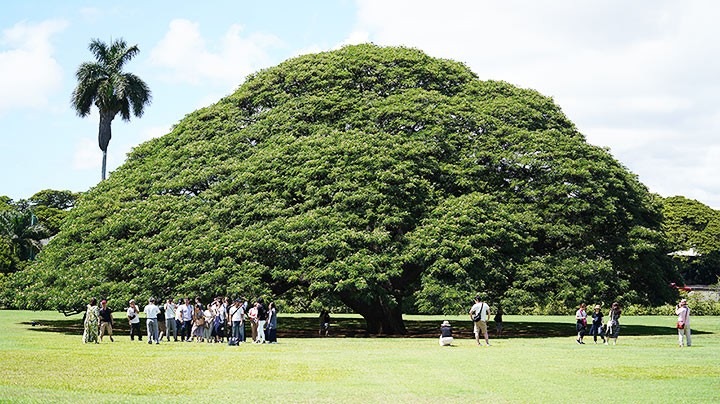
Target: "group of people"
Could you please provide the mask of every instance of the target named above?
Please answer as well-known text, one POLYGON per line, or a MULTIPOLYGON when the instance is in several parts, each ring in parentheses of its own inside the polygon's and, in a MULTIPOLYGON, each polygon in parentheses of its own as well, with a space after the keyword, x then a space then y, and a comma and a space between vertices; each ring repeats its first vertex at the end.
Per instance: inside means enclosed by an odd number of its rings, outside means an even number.
MULTIPOLYGON (((613 302, 609 311, 606 322, 599 303, 595 305, 591 317, 592 323, 590 329, 590 334, 597 345, 599 335, 603 344, 608 345, 610 340, 616 346, 620 328, 620 318, 622 311, 619 303, 613 302)), ((475 303, 470 309, 469 314, 473 322, 475 339, 478 346, 483 346, 480 337, 482 333, 486 345, 490 347, 487 324, 490 314, 490 306, 481 300, 480 296, 475 296, 475 303)), ((691 346, 690 311, 685 298, 676 305, 675 312, 677 316, 678 342, 680 347, 691 346)), ((586 303, 581 303, 576 313, 576 320, 577 344, 584 344, 583 339, 586 334, 588 315, 586 311, 586 303)), ((451 346, 453 341, 452 326, 446 319, 440 326, 441 335, 438 342, 442 346, 451 346)), ((499 307, 494 319, 496 324, 498 337, 502 332, 502 309, 499 307)))
MULTIPOLYGON (((231 346, 246 342, 245 327, 250 322, 251 341, 255 343, 277 343, 277 310, 273 301, 266 306, 261 297, 252 305, 244 298, 234 299, 231 303, 228 297, 218 297, 205 306, 197 296, 192 303, 190 298, 178 299, 178 304, 171 298, 157 306, 155 298, 150 298, 141 312, 145 313, 148 344, 159 344, 162 339, 185 342, 224 343, 226 339, 231 346)), ((85 313, 83 343, 101 343, 105 332, 113 342, 112 331, 114 323, 112 312, 107 306, 106 300, 101 301, 102 308, 97 307, 97 299, 91 298, 85 313)), ((142 334, 140 328, 140 309, 134 299, 130 299, 126 314, 130 329, 130 339, 142 341, 142 334)))
MULTIPOLYGON (((619 319, 622 311, 618 302, 613 302, 608 314, 608 319, 605 323, 603 314, 601 311, 601 306, 597 303, 591 315, 592 322, 589 335, 593 336, 594 343, 598 344, 597 337, 600 336, 604 344, 608 345, 610 339, 614 340, 612 345, 616 345, 620 329, 619 319)), ((581 303, 575 315, 576 320, 577 344, 584 344, 583 339, 586 333, 587 319, 586 303, 581 303)))

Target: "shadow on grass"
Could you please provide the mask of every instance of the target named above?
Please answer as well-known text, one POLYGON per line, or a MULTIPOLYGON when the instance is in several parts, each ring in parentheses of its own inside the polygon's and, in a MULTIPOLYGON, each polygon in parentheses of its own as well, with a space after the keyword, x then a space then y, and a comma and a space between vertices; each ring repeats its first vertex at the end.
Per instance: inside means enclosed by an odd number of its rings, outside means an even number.
MULTIPOLYGON (((503 338, 533 338, 575 336, 575 323, 545 322, 503 322, 503 338)), ((317 319, 304 317, 280 317, 279 321, 278 338, 296 337, 300 338, 319 337, 317 319)), ((82 321, 77 319, 59 320, 45 320, 39 319, 20 323, 32 331, 58 333, 70 335, 82 335, 83 331, 82 321)), ((334 317, 330 332, 330 337, 386 337, 381 335, 374 335, 366 332, 364 320, 357 318, 334 317)), ((416 338, 433 338, 439 336, 439 321, 424 321, 406 320, 405 324, 409 334, 403 337, 416 338)), ((621 325, 620 335, 625 336, 636 336, 671 335, 676 333, 676 328, 670 327, 635 325, 621 325)), ((466 338, 474 338, 473 331, 473 324, 469 321, 454 321, 453 326, 453 333, 455 337, 466 338)), ((121 335, 129 335, 129 327, 126 320, 115 321, 114 334, 121 335)), ((495 333, 495 324, 491 321, 487 327, 492 338, 495 333)), ((709 334, 709 332, 692 330, 693 334, 709 334)), ((250 336, 250 326, 246 325, 246 336, 250 336)), ((144 321, 141 321, 141 329, 145 332, 144 321)))

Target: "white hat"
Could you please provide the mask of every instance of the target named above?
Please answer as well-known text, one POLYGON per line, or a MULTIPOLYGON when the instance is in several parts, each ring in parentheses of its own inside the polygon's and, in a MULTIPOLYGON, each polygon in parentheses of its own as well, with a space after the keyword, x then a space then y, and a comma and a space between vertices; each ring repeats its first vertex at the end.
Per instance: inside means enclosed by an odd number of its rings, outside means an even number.
POLYGON ((441 325, 441 327, 444 326, 451 326, 448 320, 445 320, 441 325))

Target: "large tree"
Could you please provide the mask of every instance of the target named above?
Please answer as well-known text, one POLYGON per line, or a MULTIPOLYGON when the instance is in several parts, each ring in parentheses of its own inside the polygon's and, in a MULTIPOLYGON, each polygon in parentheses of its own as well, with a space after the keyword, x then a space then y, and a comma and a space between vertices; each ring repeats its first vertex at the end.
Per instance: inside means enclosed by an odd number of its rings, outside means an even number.
POLYGON ((79 116, 84 117, 89 115, 94 104, 97 108, 99 113, 99 124, 98 141, 99 147, 103 153, 102 166, 102 180, 106 179, 106 170, 107 150, 111 137, 111 125, 118 112, 124 121, 129 121, 132 114, 138 117, 143 115, 145 106, 151 102, 151 93, 146 83, 134 74, 123 72, 124 65, 140 52, 136 45, 128 47, 124 40, 118 38, 109 45, 97 39, 92 39, 89 45, 89 49, 95 57, 95 62, 86 62, 81 64, 76 73, 78 83, 72 94, 71 104, 79 116))
POLYGON ((668 237, 670 248, 684 278, 687 283, 710 284, 720 282, 720 212, 698 201, 679 196, 665 198, 663 205, 664 219, 663 227, 668 237), (691 249, 694 254, 688 255, 691 249))
POLYGON ((588 144, 551 98, 501 82, 480 80, 462 63, 432 58, 417 50, 360 45, 335 51, 299 57, 253 75, 233 94, 186 117, 168 134, 138 146, 114 175, 83 196, 60 233, 42 254, 40 263, 15 278, 17 306, 77 310, 90 295, 120 299, 181 294, 242 294, 281 297, 304 291, 311 297, 331 296, 364 316, 370 332, 405 333, 402 312, 460 313, 476 292, 511 311, 564 310, 581 301, 659 302, 673 297, 666 283, 676 279, 660 229, 661 209, 657 199, 605 150, 588 144))

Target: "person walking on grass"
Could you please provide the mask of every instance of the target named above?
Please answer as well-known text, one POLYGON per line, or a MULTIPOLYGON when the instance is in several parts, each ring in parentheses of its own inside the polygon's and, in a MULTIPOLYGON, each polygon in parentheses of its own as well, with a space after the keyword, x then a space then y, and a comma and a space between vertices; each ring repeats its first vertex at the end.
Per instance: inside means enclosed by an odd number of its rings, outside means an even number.
POLYGON ((154 344, 159 344, 159 334, 158 321, 157 317, 159 313, 159 309, 157 305, 155 305, 155 298, 150 297, 148 305, 145 306, 144 311, 146 315, 146 323, 148 340, 148 344, 156 343, 154 344))
POLYGON ((127 310, 127 317, 129 322, 130 330, 130 336, 132 342, 137 335, 139 341, 142 341, 142 335, 140 329, 140 325, 139 310, 133 298, 129 302, 129 306, 130 306, 127 310))
POLYGON ((677 320, 678 338, 679 346, 682 348, 684 344, 683 338, 685 338, 687 348, 691 346, 690 314, 690 310, 687 304, 687 300, 683 298, 676 307, 676 311, 675 312, 678 317, 677 320))
POLYGON ((92 297, 87 307, 83 322, 84 326, 83 339, 83 343, 99 343, 98 339, 99 327, 99 311, 96 298, 92 297))
POLYGON ((479 295, 475 297, 475 304, 471 308, 469 312, 471 318, 474 324, 474 332, 477 345, 481 347, 480 334, 482 332, 487 346, 490 346, 487 328, 487 323, 490 313, 489 307, 486 303, 482 302, 479 295))
POLYGON ((587 319, 586 306, 584 303, 581 303, 579 308, 576 313, 576 327, 577 337, 576 342, 579 344, 584 344, 583 340, 586 330, 587 319))
POLYGON ((593 336, 594 343, 597 344, 597 339, 598 333, 601 337, 604 344, 606 342, 605 338, 605 334, 603 330, 603 315, 601 311, 601 306, 597 304, 594 306, 594 310, 592 314, 592 323, 590 331, 590 335, 593 336))
POLYGON ((608 321, 606 327, 606 336, 605 345, 608 345, 608 342, 612 337, 613 341, 613 345, 616 345, 620 329, 619 319, 621 315, 622 311, 619 304, 615 301, 612 305, 608 315, 608 321))
POLYGON ((101 302, 101 307, 99 311, 100 323, 100 329, 99 334, 100 342, 102 342, 105 331, 107 331, 107 333, 111 342, 114 342, 113 335, 112 337, 113 332, 114 318, 113 320, 112 311, 107 306, 107 302, 104 298, 101 302))
POLYGON ((177 341, 177 334, 176 311, 176 306, 172 298, 168 298, 164 306, 166 323, 165 327, 167 340, 169 343, 171 332, 176 343, 177 341))

